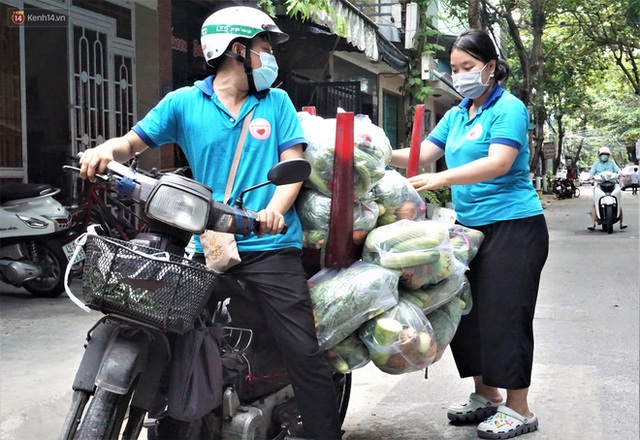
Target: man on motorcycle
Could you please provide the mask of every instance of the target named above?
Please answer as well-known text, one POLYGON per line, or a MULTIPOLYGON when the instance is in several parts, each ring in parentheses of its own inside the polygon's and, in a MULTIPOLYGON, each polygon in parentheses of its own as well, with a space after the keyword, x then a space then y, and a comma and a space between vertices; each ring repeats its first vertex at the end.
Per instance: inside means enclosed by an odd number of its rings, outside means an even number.
MULTIPOLYGON (((236 199, 242 190, 263 182, 268 171, 276 162, 302 157, 306 142, 294 107, 285 91, 270 88, 277 76, 277 64, 271 47, 289 40, 288 35, 282 32, 268 15, 256 9, 247 7, 230 7, 218 11, 207 18, 202 27, 201 40, 205 60, 214 70, 214 74, 203 80, 170 93, 123 137, 111 139, 96 148, 87 150, 81 160, 81 176, 93 180, 96 172, 103 171, 110 160, 125 161, 148 147, 155 148, 168 143, 178 143, 189 162, 195 179, 212 188, 217 201, 223 202, 227 180, 245 116, 251 118, 231 197, 236 199)), ((252 191, 245 199, 244 208, 258 212, 259 232, 248 236, 235 235, 242 262, 227 271, 246 284, 248 298, 232 297, 229 307, 235 325, 251 327, 249 313, 264 320, 285 363, 303 421, 305 437, 321 440, 336 440, 341 438, 339 415, 331 372, 318 345, 311 302, 301 258, 302 239, 301 224, 293 205, 302 183, 274 187, 270 185, 252 191), (244 323, 236 318, 236 312, 243 312, 244 323), (286 222, 288 231, 280 235, 286 222)), ((196 259, 205 262, 199 238, 195 237, 196 259)))
MULTIPOLYGON (((614 160, 610 160, 611 153, 609 148, 605 146, 600 148, 598 152, 599 160, 593 164, 590 170, 590 176, 592 177, 603 172, 620 173, 620 170, 614 160)), ((591 224, 586 228, 590 230, 595 230, 596 226, 596 213, 595 200, 592 204, 591 213, 591 224)), ((623 223, 623 214, 622 207, 620 207, 620 229, 626 229, 627 225, 623 223)))

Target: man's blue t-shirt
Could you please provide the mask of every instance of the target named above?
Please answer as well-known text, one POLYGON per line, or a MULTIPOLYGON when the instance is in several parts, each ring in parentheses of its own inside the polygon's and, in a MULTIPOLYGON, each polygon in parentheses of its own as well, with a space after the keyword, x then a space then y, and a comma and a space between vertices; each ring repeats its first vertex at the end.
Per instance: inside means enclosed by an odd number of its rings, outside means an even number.
POLYGON ((427 138, 445 151, 447 168, 455 168, 481 158, 487 157, 490 145, 496 143, 507 145, 517 149, 518 153, 510 170, 504 175, 483 182, 467 185, 452 185, 452 193, 453 205, 460 223, 470 227, 490 224, 501 221, 525 218, 542 214, 542 206, 529 177, 529 158, 528 135, 529 117, 526 108, 522 102, 502 87, 496 85, 473 119, 469 119, 468 110, 472 100, 466 99, 458 106, 448 111, 427 138))
MULTIPOLYGON (((133 129, 149 147, 154 148, 167 143, 178 143, 187 158, 195 179, 213 189, 213 200, 222 202, 230 170, 245 116, 254 108, 230 199, 235 200, 243 190, 266 181, 268 172, 279 160, 280 153, 298 144, 307 145, 295 108, 285 91, 274 89, 249 96, 241 108, 237 119, 230 115, 213 91, 213 75, 188 87, 181 88, 166 95, 133 129)), ((256 236, 254 233, 249 236, 236 235, 239 251, 260 251, 302 246, 302 232, 299 218, 293 206, 283 217, 289 229, 286 234, 256 236)), ((268 185, 246 193, 243 199, 245 209, 259 211, 267 206, 275 190, 275 185, 268 185)), ((196 236, 196 252, 203 252, 200 243, 196 236)))

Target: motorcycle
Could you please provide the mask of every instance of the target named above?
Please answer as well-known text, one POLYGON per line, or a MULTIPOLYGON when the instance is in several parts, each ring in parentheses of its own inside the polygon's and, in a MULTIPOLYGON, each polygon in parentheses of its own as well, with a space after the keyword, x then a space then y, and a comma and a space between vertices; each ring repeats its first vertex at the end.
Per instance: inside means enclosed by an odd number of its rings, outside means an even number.
POLYGON ((610 234, 613 232, 613 225, 620 221, 621 209, 621 189, 618 180, 618 173, 603 172, 601 174, 594 176, 595 184, 593 195, 593 200, 595 205, 596 219, 597 224, 602 225, 602 229, 610 234))
POLYGON ((553 182, 553 192, 557 199, 566 199, 574 197, 578 198, 580 194, 580 189, 576 187, 572 183, 569 179, 563 178, 555 178, 553 182))
MULTIPOLYGON (((74 380, 72 402, 62 430, 61 440, 111 439, 136 440, 146 426, 149 439, 282 440, 299 436, 302 431, 292 388, 277 352, 269 344, 274 342, 270 336, 250 329, 235 327, 224 307, 226 298, 241 293, 246 287, 228 274, 219 274, 182 256, 192 236, 207 229, 246 234, 257 228, 256 213, 242 208, 242 198, 247 192, 267 184, 283 185, 303 181, 310 173, 309 162, 299 159, 281 162, 270 170, 264 183, 244 190, 233 206, 213 201, 209 188, 183 176, 169 173, 156 178, 138 173, 131 167, 114 162, 108 165, 109 174, 99 178, 115 180, 118 193, 127 195, 140 206, 150 229, 127 242, 96 235, 88 235, 83 278, 84 304, 105 314, 88 333, 85 351, 74 380), (170 359, 175 347, 176 336, 192 328, 197 321, 221 326, 222 404, 204 417, 194 422, 182 421, 166 417, 170 359)), ((334 374, 334 381, 338 398, 337 404, 342 420, 346 414, 351 384, 351 374, 334 374)))
POLYGON ((34 296, 53 298, 64 292, 64 273, 75 247, 74 241, 75 237, 70 230, 71 216, 68 210, 53 197, 61 191, 47 184, 25 184, 20 183, 3 185, 0 190, 0 281, 25 289, 34 296))

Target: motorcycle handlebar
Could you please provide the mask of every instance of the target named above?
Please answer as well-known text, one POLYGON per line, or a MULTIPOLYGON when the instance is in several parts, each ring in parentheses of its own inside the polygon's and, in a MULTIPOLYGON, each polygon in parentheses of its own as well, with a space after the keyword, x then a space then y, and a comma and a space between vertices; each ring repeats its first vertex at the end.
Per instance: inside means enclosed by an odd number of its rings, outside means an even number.
MULTIPOLYGON (((140 203, 145 203, 149 195, 156 184, 160 175, 153 177, 140 172, 116 161, 111 161, 107 166, 110 175, 95 175, 107 181, 116 176, 116 189, 119 194, 140 203)), ((260 226, 256 212, 234 207, 211 200, 210 214, 207 228, 223 232, 229 232, 246 235, 252 232, 258 232, 260 226)), ((279 234, 286 234, 289 226, 285 225, 279 234)), ((82 153, 78 153, 77 157, 78 161, 82 157, 82 153)))

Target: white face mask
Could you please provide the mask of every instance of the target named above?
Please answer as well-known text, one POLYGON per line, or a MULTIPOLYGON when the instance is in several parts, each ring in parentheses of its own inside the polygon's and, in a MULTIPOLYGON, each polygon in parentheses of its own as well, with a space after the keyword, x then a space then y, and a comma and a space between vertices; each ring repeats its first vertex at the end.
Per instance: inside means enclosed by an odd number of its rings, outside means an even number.
POLYGON ((481 96, 489 85, 490 77, 486 84, 482 82, 482 73, 488 64, 488 63, 479 71, 465 72, 452 75, 453 86, 460 95, 466 98, 475 99, 481 96))
POLYGON ((267 90, 276 80, 278 73, 278 66, 275 58, 272 54, 265 52, 256 52, 251 49, 251 52, 255 53, 260 57, 261 67, 257 69, 252 70, 253 81, 257 91, 267 90))

